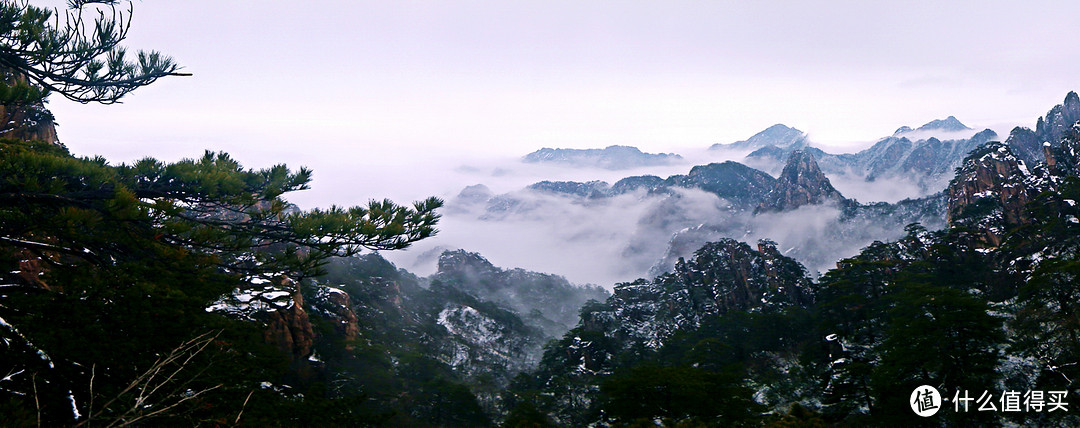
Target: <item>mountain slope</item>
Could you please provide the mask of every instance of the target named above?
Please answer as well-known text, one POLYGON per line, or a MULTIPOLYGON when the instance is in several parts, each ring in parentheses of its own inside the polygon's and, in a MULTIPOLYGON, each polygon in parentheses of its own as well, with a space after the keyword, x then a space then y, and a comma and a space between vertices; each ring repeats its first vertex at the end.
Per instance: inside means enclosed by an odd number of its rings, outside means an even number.
POLYGON ((626 169, 646 166, 667 165, 680 161, 682 156, 672 153, 666 153, 654 154, 641 152, 637 147, 612 145, 602 149, 590 149, 542 148, 523 157, 522 161, 528 163, 544 163, 559 164, 571 166, 581 166, 594 167, 613 170, 626 169))
MULTIPOLYGON (((763 242, 757 251, 730 239, 704 245, 690 262, 679 260, 673 273, 619 285, 606 303, 584 307, 579 326, 548 347, 532 382, 519 382, 512 392, 519 397, 530 397, 560 425, 619 424, 640 420, 678 421, 689 424, 745 424, 868 426, 961 425, 1074 426, 1080 419, 1070 412, 984 412, 955 410, 948 406, 930 420, 913 414, 908 397, 918 385, 936 385, 945 398, 972 391, 971 383, 996 399, 1007 391, 1053 391, 1070 397, 1080 378, 1080 348, 1075 347, 1080 330, 1073 315, 1080 309, 1080 205, 1080 176, 1080 122, 1054 143, 1047 142, 1044 160, 1028 165, 1004 143, 988 143, 965 158, 945 193, 934 196, 934 203, 949 210, 949 226, 937 232, 909 224, 900 239, 870 244, 813 283, 800 265, 763 242), (718 398, 752 412, 738 413, 717 404, 718 398), (714 409, 708 412, 692 404, 711 397, 714 409), (722 379, 734 389, 715 391, 714 379, 722 379), (786 290, 778 301, 766 290, 786 290)), ((847 211, 854 217, 885 208, 880 206, 853 206, 847 211)))
POLYGON ((799 149, 807 145, 807 137, 805 133, 797 129, 786 126, 782 124, 776 124, 752 136, 746 140, 739 141, 728 144, 722 144, 718 143, 709 147, 710 150, 756 150, 770 146, 779 148, 792 150, 799 149))
POLYGON ((813 156, 808 152, 797 150, 791 153, 775 187, 765 196, 764 200, 754 212, 783 211, 788 211, 804 205, 819 205, 825 203, 839 203, 845 200, 841 194, 834 188, 819 168, 813 156))

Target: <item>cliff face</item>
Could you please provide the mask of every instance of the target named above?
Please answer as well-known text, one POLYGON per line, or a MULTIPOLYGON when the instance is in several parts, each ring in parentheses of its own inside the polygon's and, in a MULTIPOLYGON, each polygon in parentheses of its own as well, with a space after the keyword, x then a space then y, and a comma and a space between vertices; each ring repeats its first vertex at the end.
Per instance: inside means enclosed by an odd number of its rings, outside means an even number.
POLYGON ((1004 221, 1009 225, 1018 225, 1026 223, 1028 219, 1022 208, 1034 195, 1025 182, 1030 173, 1024 162, 1016 157, 1005 144, 989 144, 974 157, 969 158, 947 190, 949 201, 948 218, 951 223, 961 216, 963 210, 983 200, 990 200, 1000 204, 1004 221))
POLYGON ((206 309, 207 312, 216 312, 233 318, 255 322, 263 326, 263 338, 265 342, 276 347, 292 361, 309 357, 312 353, 315 334, 298 285, 295 281, 286 277, 281 277, 272 282, 260 279, 253 280, 250 284, 220 298, 206 309))
POLYGON ((1074 92, 1070 92, 1062 103, 1049 110, 1046 115, 1038 119, 1035 130, 1022 127, 1014 128, 1006 141, 1009 148, 1015 155, 1030 165, 1044 161, 1045 157, 1043 148, 1048 145, 1056 150, 1061 144, 1063 139, 1080 119, 1080 97, 1074 92))
POLYGON ((264 335, 266 342, 275 346, 294 360, 303 359, 311 355, 315 336, 310 319, 304 305, 304 301, 299 289, 291 279, 283 279, 281 287, 292 290, 290 297, 294 303, 290 306, 263 313, 261 317, 266 324, 264 335))
POLYGON ((799 150, 791 153, 776 185, 754 212, 787 211, 806 205, 816 205, 828 202, 841 202, 845 199, 832 185, 819 168, 812 154, 805 151, 799 150))
POLYGON ((1035 131, 1019 127, 1014 129, 1005 143, 995 142, 988 143, 973 152, 964 162, 946 191, 948 202, 947 218, 950 225, 973 228, 981 233, 983 243, 993 246, 1001 245, 1006 230, 1033 223, 1028 206, 1040 193, 1059 191, 1066 177, 1075 176, 1080 169, 1080 141, 1077 127, 1080 122, 1080 100, 1076 93, 1070 92, 1064 103, 1051 109, 1045 118, 1040 119, 1035 131))
MULTIPOLYGON (((12 138, 25 141, 38 140, 58 145, 58 140, 52 114, 45 107, 42 101, 34 101, 27 104, 17 100, 7 105, 0 104, 0 137, 12 138)), ((27 82, 25 76, 16 74, 0 66, 0 84, 10 87, 25 86, 27 82)))
POLYGON ((516 269, 504 270, 494 266, 479 254, 458 250, 444 252, 438 259, 438 271, 432 279, 484 301, 495 303, 518 314, 523 320, 540 328, 548 337, 560 337, 577 322, 578 310, 587 300, 604 300, 609 294, 600 287, 578 286, 569 283, 564 277, 516 269))
POLYGON ((601 376, 610 374, 617 369, 620 355, 633 354, 646 355, 661 348, 678 333, 698 330, 706 321, 730 312, 777 313, 787 308, 808 306, 814 301, 814 290, 804 268, 796 261, 780 254, 770 241, 761 241, 756 250, 747 244, 729 239, 705 244, 690 261, 680 260, 673 273, 663 274, 651 280, 641 280, 616 285, 613 295, 606 302, 590 304, 582 308, 580 324, 560 340, 548 346, 538 372, 538 384, 554 397, 555 412, 553 416, 565 426, 587 425, 588 409, 598 398, 598 388, 589 387, 601 376))
POLYGON ((682 329, 697 327, 704 318, 733 311, 775 311, 786 307, 809 305, 813 300, 812 286, 805 269, 796 261, 780 254, 771 241, 760 241, 756 250, 748 245, 731 239, 723 239, 702 246, 689 261, 681 260, 676 264, 674 272, 661 275, 650 281, 641 280, 617 285, 613 294, 606 304, 610 309, 583 313, 582 324, 586 329, 600 329, 606 336, 618 338, 627 346, 643 345, 650 348, 659 348, 669 336, 682 329))

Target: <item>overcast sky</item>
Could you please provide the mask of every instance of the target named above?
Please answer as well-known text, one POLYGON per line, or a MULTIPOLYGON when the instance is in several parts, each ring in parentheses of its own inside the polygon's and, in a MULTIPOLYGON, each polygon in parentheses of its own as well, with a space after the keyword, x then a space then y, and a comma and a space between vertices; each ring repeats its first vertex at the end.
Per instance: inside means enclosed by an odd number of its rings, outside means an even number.
POLYGON ((973 127, 1033 126, 1035 119, 1080 86, 1080 2, 1046 1, 623 1, 601 2, 579 1, 331 1, 308 3, 289 1, 136 1, 129 47, 159 50, 174 57, 192 77, 166 79, 132 94, 119 106, 76 105, 57 97, 51 101, 62 142, 79 155, 103 155, 117 163, 151 155, 170 160, 200 155, 204 149, 226 150, 251 167, 283 162, 315 169, 315 188, 292 197, 303 206, 358 203, 373 197, 413 198, 452 191, 427 165, 523 155, 541 147, 602 147, 612 144, 635 145, 649 152, 676 151, 743 139, 777 122, 800 128, 819 143, 856 146, 889 134, 901 125, 916 126, 951 114, 973 127))

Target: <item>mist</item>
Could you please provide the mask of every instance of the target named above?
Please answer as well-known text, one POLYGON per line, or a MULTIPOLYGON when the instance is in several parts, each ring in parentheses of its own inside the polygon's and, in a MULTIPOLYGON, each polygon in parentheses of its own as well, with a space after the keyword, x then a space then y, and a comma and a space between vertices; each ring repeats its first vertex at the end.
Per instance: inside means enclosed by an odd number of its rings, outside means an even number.
MULTIPOLYGON (((779 250, 805 264, 810 271, 818 274, 834 266, 838 259, 850 256, 874 241, 900 238, 906 220, 842 218, 840 209, 830 206, 807 206, 786 213, 752 214, 707 191, 672 187, 664 192, 650 193, 642 189, 615 196, 590 197, 530 189, 526 186, 541 181, 603 181, 610 185, 624 177, 652 174, 662 178, 688 172, 693 165, 737 159, 744 154, 700 149, 680 152, 684 158, 680 164, 613 171, 597 168, 568 167, 541 163, 527 164, 517 158, 473 159, 455 166, 443 165, 441 170, 429 170, 424 175, 437 175, 446 201, 438 235, 415 244, 411 249, 382 254, 397 265, 424 276, 435 272, 438 255, 444 250, 461 249, 480 253, 495 265, 563 275, 573 283, 599 285, 609 289, 616 283, 651 277, 670 269, 677 257, 688 257, 703 243, 726 236, 754 244, 760 239, 776 240, 779 250)), ((918 195, 917 185, 898 179, 867 182, 853 175, 836 177, 832 183, 847 196, 866 201, 895 201, 918 195)))

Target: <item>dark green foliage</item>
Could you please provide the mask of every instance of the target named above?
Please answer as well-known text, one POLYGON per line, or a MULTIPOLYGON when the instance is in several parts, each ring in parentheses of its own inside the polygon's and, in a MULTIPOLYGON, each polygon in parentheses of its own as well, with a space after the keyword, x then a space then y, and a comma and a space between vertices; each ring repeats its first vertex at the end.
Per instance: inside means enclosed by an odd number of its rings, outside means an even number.
MULTIPOLYGON (((929 274, 898 277, 889 298, 888 327, 879 350, 881 360, 874 369, 871 382, 877 398, 871 412, 877 421, 901 424, 918 423, 919 417, 912 413, 907 402, 910 392, 920 385, 931 385, 937 387, 948 397, 959 388, 978 389, 994 385, 997 377, 995 370, 999 357, 996 345, 1002 342, 1001 320, 989 315, 986 301, 970 294, 940 283, 941 276, 929 274)), ((968 421, 986 415, 960 415, 968 421)))
POLYGON ((347 397, 360 393, 366 396, 366 406, 388 413, 387 424, 395 426, 479 426, 492 423, 489 417, 502 407, 500 393, 520 370, 516 368, 525 355, 512 355, 512 361, 498 362, 499 355, 490 354, 455 335, 442 325, 439 317, 443 310, 468 307, 489 323, 490 333, 499 334, 503 341, 518 341, 520 345, 505 348, 513 351, 524 348, 539 351, 541 335, 515 314, 491 302, 484 301, 439 280, 434 280, 425 288, 418 277, 396 268, 375 253, 356 257, 331 259, 326 276, 319 278, 319 283, 336 286, 348 294, 352 311, 358 317, 359 337, 349 340, 334 332, 337 319, 325 315, 329 307, 320 302, 319 292, 324 286, 315 284, 305 288, 305 301, 313 305, 312 317, 321 333, 315 346, 332 396, 347 397), (453 367, 446 363, 456 356, 461 346, 467 349, 470 363, 453 367))
POLYGON ((0 69, 21 76, 45 92, 56 92, 73 101, 86 102, 115 103, 123 96, 140 87, 148 85, 163 77, 184 75, 172 59, 155 51, 139 51, 132 61, 120 44, 126 39, 131 22, 131 10, 117 9, 115 0, 72 0, 62 19, 49 9, 32 6, 26 1, 4 2, 0 7, 0 69), (88 14, 92 21, 85 19, 88 14))
POLYGON ((1031 280, 1021 289, 1018 298, 1019 310, 1013 325, 1018 331, 1013 350, 1025 356, 1031 356, 1048 367, 1036 384, 1047 389, 1059 390, 1074 389, 1080 376, 1080 367, 1076 364, 1080 359, 1080 262, 1074 258, 1044 261, 1032 276, 1031 280))
POLYGON ((758 406, 750 399, 751 391, 741 385, 741 378, 735 373, 715 372, 690 366, 662 367, 643 365, 612 376, 602 382, 601 391, 605 400, 603 406, 606 415, 617 422, 647 421, 659 418, 680 421, 690 420, 704 423, 710 426, 737 426, 751 417, 758 406))
MULTIPOLYGON (((347 255, 365 248, 400 248, 433 233, 440 201, 432 199, 406 209, 385 201, 363 207, 297 212, 280 195, 304 188, 311 174, 305 170, 294 173, 281 166, 259 171, 245 169, 225 154, 209 154, 201 158, 166 164, 149 159, 130 165, 111 166, 103 159, 74 158, 60 145, 7 139, 0 142, 0 262, 4 287, 0 289, 0 332, 4 340, 0 371, 13 376, 2 387, 27 395, 4 395, 4 408, 27 406, 27 397, 36 396, 44 422, 64 424, 76 421, 69 396, 73 397, 83 420, 89 415, 98 420, 138 417, 124 409, 132 407, 135 394, 120 392, 152 366, 158 357, 189 339, 215 331, 218 338, 192 358, 168 392, 173 397, 189 389, 206 392, 154 417, 186 424, 239 413, 245 396, 263 381, 279 382, 288 378, 280 355, 261 342, 262 333, 255 327, 206 312, 207 304, 254 276, 291 275, 296 278, 318 274, 320 266, 332 255, 347 255)), ((326 394, 315 390, 306 396, 314 403, 326 394)))
POLYGON ((501 426, 507 428, 551 428, 555 426, 550 418, 529 401, 523 401, 516 405, 511 411, 501 426))
POLYGON ((41 143, 7 140, 0 143, 0 169, 6 172, 0 180, 0 200, 6 204, 0 211, 0 242, 34 253, 48 252, 96 265, 105 265, 109 262, 144 258, 143 250, 167 248, 213 258, 212 262, 232 273, 247 275, 287 275, 298 279, 316 273, 328 257, 352 255, 364 249, 396 249, 433 234, 440 200, 434 198, 417 203, 411 208, 398 206, 388 201, 372 202, 366 207, 338 208, 295 213, 281 196, 286 192, 305 189, 311 173, 304 168, 294 174, 282 165, 262 170, 245 170, 226 154, 207 153, 201 158, 166 164, 148 158, 131 165, 109 166, 103 158, 83 159, 70 156, 62 147, 41 143))

